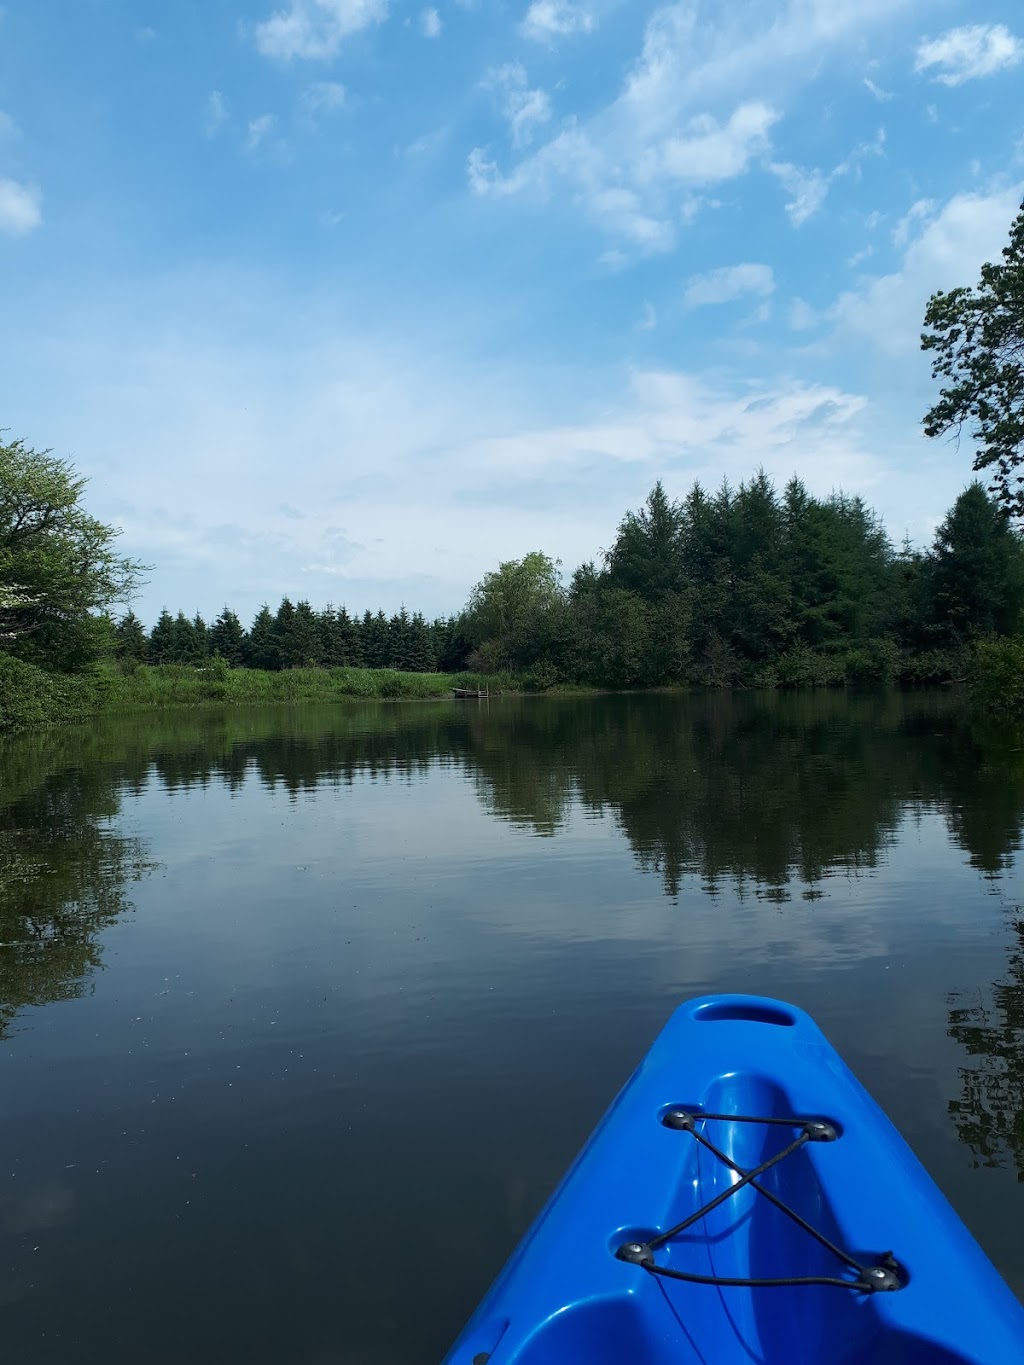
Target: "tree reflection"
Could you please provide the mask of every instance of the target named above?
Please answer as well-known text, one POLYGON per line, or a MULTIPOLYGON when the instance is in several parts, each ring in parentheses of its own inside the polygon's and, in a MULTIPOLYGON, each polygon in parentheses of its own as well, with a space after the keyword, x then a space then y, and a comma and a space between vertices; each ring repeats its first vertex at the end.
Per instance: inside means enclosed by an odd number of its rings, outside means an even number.
POLYGON ((111 822, 121 803, 116 785, 100 768, 67 770, 47 776, 37 788, 0 807, 0 1037, 6 1036, 16 1015, 27 1006, 72 999, 84 993, 90 976, 101 964, 96 934, 131 907, 127 887, 144 873, 145 862, 139 841, 117 833, 111 822))
POLYGON ((949 1106, 962 1141, 973 1151, 976 1165, 994 1167, 1012 1164, 1016 1168, 1018 1180, 1024 1182, 1024 921, 1016 921, 1005 980, 992 986, 990 999, 955 1006, 950 1011, 949 1034, 964 1047, 971 1062, 960 1068, 962 1095, 949 1106))
MULTIPOLYGON (((444 702, 195 711, 107 719, 80 731, 54 731, 9 741, 0 748, 0 1032, 25 1005, 80 995, 99 963, 98 932, 130 908, 130 884, 145 872, 145 850, 116 826, 122 799, 155 783, 167 791, 216 783, 236 792, 252 781, 299 801, 304 794, 365 779, 410 782, 438 765, 458 768, 472 780, 482 806, 494 817, 535 834, 556 837, 574 809, 609 817, 623 832, 640 867, 659 878, 667 895, 677 897, 688 880, 712 893, 725 884, 773 902, 820 898, 826 878, 876 866, 906 819, 940 810, 952 838, 981 873, 996 877, 1013 862, 1024 831, 1024 753, 967 714, 953 694, 765 693, 529 699, 508 697, 484 705, 444 702)), ((1002 1078, 1009 1037, 1020 1038, 1019 953, 1008 985, 997 989, 992 1007, 957 1009, 951 1026, 975 1058, 999 1060, 965 1079, 1012 1128, 1011 1106, 996 1101, 1013 1078, 1002 1078)), ((982 1112, 968 1095, 965 1113, 982 1112)))

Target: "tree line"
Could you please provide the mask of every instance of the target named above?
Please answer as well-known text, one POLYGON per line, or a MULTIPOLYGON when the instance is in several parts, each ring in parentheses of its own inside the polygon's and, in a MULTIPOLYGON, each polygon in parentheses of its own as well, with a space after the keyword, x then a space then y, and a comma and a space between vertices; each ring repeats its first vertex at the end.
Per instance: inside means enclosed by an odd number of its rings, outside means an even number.
POLYGON ((696 483, 684 498, 674 502, 659 481, 640 510, 626 514, 601 562, 581 565, 564 588, 555 563, 539 552, 500 566, 476 587, 459 622, 475 667, 534 671, 541 677, 614 686, 653 686, 682 682, 716 686, 838 681, 854 675, 940 679, 962 666, 959 657, 979 637, 1008 635, 1020 629, 1024 610, 1024 543, 1006 513, 978 482, 965 489, 940 526, 928 551, 893 545, 882 524, 860 498, 838 494, 816 499, 796 477, 780 492, 763 472, 732 490, 727 484, 711 495, 696 483))
POLYGON ((211 622, 164 610, 150 632, 130 612, 115 627, 117 654, 130 661, 203 665, 217 656, 231 666, 275 670, 297 667, 369 667, 418 672, 474 670, 528 674, 536 683, 575 682, 624 687, 692 683, 715 686, 835 681, 851 676, 940 678, 955 673, 960 653, 979 637, 1008 635, 1020 628, 1024 606, 1024 544, 1005 513, 978 482, 961 493, 926 552, 893 545, 881 523, 860 498, 837 494, 820 500, 796 477, 780 493, 763 471, 733 490, 725 484, 712 495, 696 483, 683 499, 672 501, 659 481, 640 510, 626 513, 600 563, 584 563, 564 585, 557 563, 539 551, 501 565, 482 579, 459 614, 429 622, 418 612, 350 614, 345 606, 316 610, 306 601, 261 607, 248 630, 228 606, 211 622))
POLYGON ((174 663, 201 667, 217 657, 230 666, 272 671, 300 667, 358 667, 416 672, 457 671, 466 648, 458 636, 458 620, 439 618, 428 622, 420 612, 409 613, 404 607, 389 617, 381 610, 350 615, 346 607, 327 606, 317 611, 305 600, 294 603, 286 596, 274 612, 264 603, 247 630, 234 610, 226 606, 210 624, 199 613, 191 617, 180 611, 174 616, 165 608, 149 633, 134 612, 128 612, 114 626, 115 654, 123 660, 154 664, 174 663))

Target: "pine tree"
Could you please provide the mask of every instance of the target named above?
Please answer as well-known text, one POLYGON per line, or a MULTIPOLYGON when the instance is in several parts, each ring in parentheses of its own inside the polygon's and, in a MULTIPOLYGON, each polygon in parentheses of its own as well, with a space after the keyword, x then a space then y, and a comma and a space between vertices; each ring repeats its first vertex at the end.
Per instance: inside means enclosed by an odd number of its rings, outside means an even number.
POLYGON ((209 659, 211 653, 210 630, 203 617, 197 612, 193 620, 193 649, 191 662, 198 666, 203 666, 209 659))
POLYGON ((337 614, 332 604, 328 603, 323 610, 315 614, 315 620, 318 644, 318 658, 323 667, 332 668, 343 666, 344 660, 337 614))
POLYGON ((411 671, 427 673, 436 671, 436 663, 430 631, 422 614, 417 612, 410 618, 408 632, 408 649, 406 667, 411 671))
POLYGON ((409 671, 411 667, 411 624, 409 615, 403 603, 399 613, 394 614, 388 624, 388 666, 399 671, 409 671))
POLYGON ((361 632, 363 651, 364 666, 370 668, 385 668, 389 666, 389 631, 387 619, 382 610, 373 616, 368 608, 364 613, 361 632))
POLYGON ((348 667, 359 667, 363 665, 363 651, 359 623, 356 618, 350 617, 344 604, 337 615, 337 630, 343 664, 348 667))
POLYGON ((195 626, 192 620, 185 616, 184 612, 179 610, 173 622, 172 651, 172 661, 177 664, 193 664, 196 651, 196 639, 195 626))
POLYGON ((644 600, 653 602, 660 593, 678 591, 681 585, 682 562, 681 549, 682 509, 668 499, 660 479, 649 494, 644 507, 638 513, 628 512, 619 526, 615 542, 606 555, 606 568, 609 585, 638 593, 644 600))
POLYGON ((1021 628, 1024 605, 1024 547, 1020 536, 1012 529, 1008 515, 977 481, 973 483, 960 495, 936 533, 931 555, 930 576, 935 621, 942 631, 959 642, 974 636, 994 633, 1011 634, 1021 628))
POLYGON ((211 628, 210 637, 211 650, 234 668, 242 665, 245 652, 245 634, 239 618, 232 610, 225 606, 211 628))
POLYGON ((115 653, 118 658, 146 662, 148 647, 144 626, 130 609, 115 626, 115 653))
POLYGON ((295 623, 295 607, 288 597, 284 597, 274 618, 273 636, 279 668, 287 669, 302 665, 301 652, 296 650, 295 623))
POLYGON ((174 661, 175 636, 174 619, 165 606, 161 611, 150 635, 148 649, 149 661, 154 664, 164 664, 174 661))
POLYGON ((257 614, 243 646, 243 659, 246 667, 255 669, 273 671, 280 669, 281 665, 276 640, 274 618, 269 609, 268 604, 264 603, 257 614))
POLYGON ((323 661, 320 632, 316 616, 307 600, 302 600, 296 604, 292 633, 292 649, 295 665, 301 667, 320 666, 323 661))

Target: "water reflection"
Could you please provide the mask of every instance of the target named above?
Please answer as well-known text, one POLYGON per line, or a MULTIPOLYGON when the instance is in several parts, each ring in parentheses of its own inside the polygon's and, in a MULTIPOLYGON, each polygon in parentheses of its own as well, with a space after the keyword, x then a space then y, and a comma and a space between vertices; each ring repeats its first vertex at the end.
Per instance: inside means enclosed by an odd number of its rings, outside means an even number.
MULTIPOLYGON (((128 798, 214 787, 240 796, 253 787, 286 794, 290 800, 359 782, 407 783, 442 768, 460 772, 489 816, 526 833, 552 840, 581 817, 605 817, 621 829, 638 868, 658 879, 666 897, 676 899, 687 888, 794 905, 826 895, 829 879, 879 867, 909 821, 942 816, 950 840, 982 876, 999 880, 1013 864, 1024 834, 1024 756, 1000 734, 968 717, 953 694, 804 695, 762 694, 684 698, 507 699, 484 706, 444 703, 181 713, 110 720, 80 732, 50 732, 0 746, 0 1037, 25 1007, 70 999, 85 992, 101 961, 100 932, 131 910, 134 883, 146 874, 150 852, 118 819, 128 798)), ((950 1107, 960 1138, 981 1165, 1014 1164, 1024 1179, 1024 921, 1019 921, 1002 978, 950 1002, 949 1033, 969 1058, 960 1073, 962 1093, 950 1107)), ((850 959, 864 955, 864 923, 829 929, 835 938, 847 934, 850 959)), ((680 940, 691 931, 680 917, 680 940)))
POLYGON ((101 959, 96 935, 131 907, 128 887, 145 873, 146 863, 141 842, 118 832, 115 825, 123 790, 119 780, 95 766, 60 765, 50 773, 39 767, 50 746, 36 738, 8 748, 4 755, 4 784, 0 792, 0 1038, 6 1036, 16 1016, 24 1007, 71 999, 81 995, 101 959))
POLYGON ((977 1165, 995 1167, 1011 1164, 1016 1169, 1018 1181, 1024 1182, 1024 919, 1015 923, 1006 977, 988 989, 978 989, 973 1001, 965 995, 956 998, 950 1011, 950 1035, 965 1048, 970 1062, 960 1068, 962 1091, 960 1097, 951 1101, 949 1108, 962 1142, 971 1149, 977 1165))

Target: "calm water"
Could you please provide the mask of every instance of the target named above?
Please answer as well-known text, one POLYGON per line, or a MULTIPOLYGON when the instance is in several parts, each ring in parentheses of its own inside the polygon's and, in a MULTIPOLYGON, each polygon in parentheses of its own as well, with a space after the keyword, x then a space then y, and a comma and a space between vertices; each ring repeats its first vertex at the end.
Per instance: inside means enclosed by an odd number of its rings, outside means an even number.
POLYGON ((777 994, 810 1010, 902 1130, 1018 1295, 1024 1288, 1024 898, 1019 853, 1024 822, 1024 754, 1010 736, 971 725, 952 695, 847 698, 841 695, 513 700, 187 713, 28 737, 0 748, 0 1300, 4 1359, 20 1362, 193 1362, 197 1365, 433 1365, 675 1003, 692 993, 735 989, 777 994))

